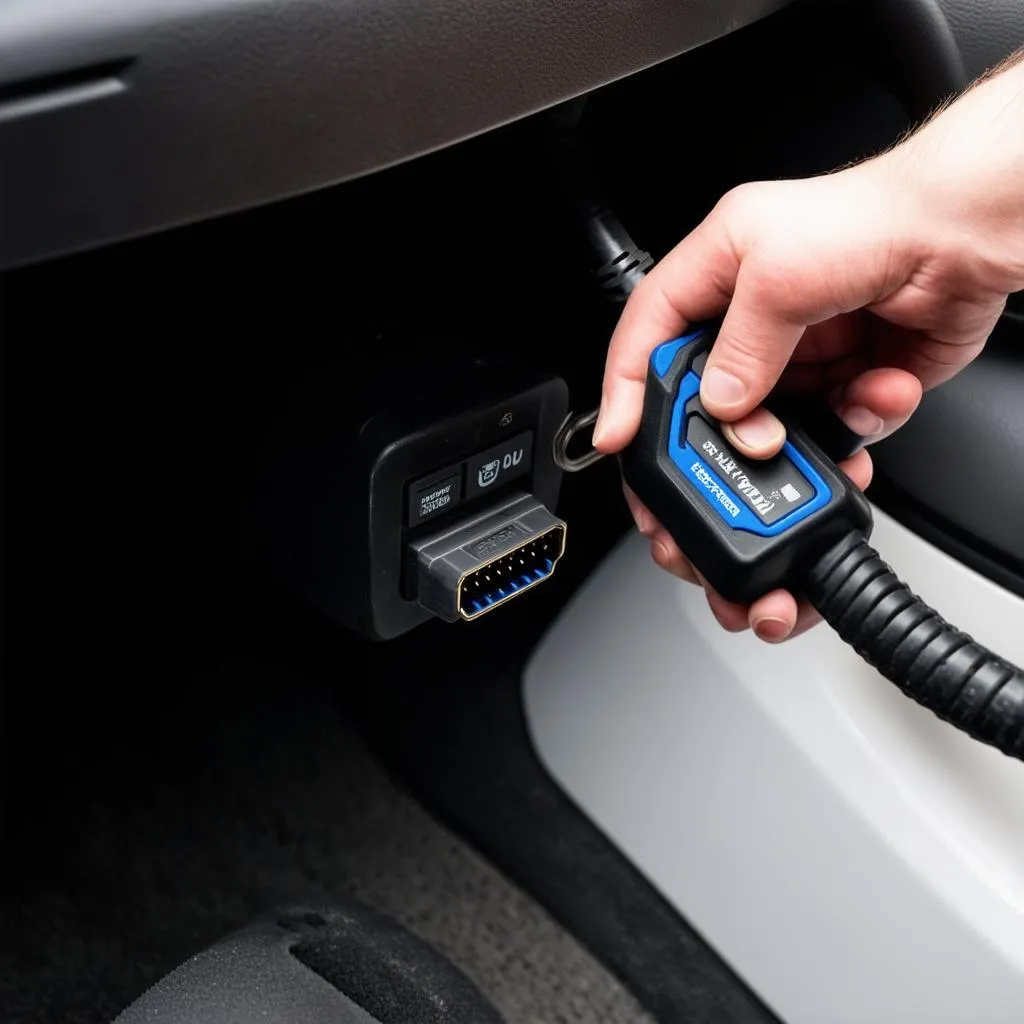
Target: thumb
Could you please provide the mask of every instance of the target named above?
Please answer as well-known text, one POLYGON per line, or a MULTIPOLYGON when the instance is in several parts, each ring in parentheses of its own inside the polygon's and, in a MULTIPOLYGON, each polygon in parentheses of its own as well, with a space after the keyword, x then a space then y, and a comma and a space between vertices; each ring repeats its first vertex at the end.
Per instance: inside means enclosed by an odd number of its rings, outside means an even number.
POLYGON ((629 299, 610 342, 605 371, 601 412, 593 436, 595 446, 608 453, 620 450, 633 438, 640 424, 649 356, 656 345, 679 335, 688 324, 720 314, 727 305, 739 266, 720 217, 713 212, 653 268, 629 299))
POLYGON ((748 261, 740 266, 734 294, 707 362, 701 385, 701 400, 710 414, 723 421, 732 422, 749 414, 764 400, 778 381, 802 336, 805 325, 786 317, 779 306, 779 297, 785 293, 786 283, 769 280, 748 261))

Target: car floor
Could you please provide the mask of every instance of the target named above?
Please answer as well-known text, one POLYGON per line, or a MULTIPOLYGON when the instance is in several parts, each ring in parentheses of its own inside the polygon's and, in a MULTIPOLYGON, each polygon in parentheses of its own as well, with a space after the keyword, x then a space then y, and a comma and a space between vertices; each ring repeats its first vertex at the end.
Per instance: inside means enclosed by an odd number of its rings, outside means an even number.
MULTIPOLYGON (((128 708, 118 699, 54 699, 37 690, 30 714, 23 705, 15 747, 3 833, 3 937, 0 943, 0 1004, 6 1024, 90 1024, 109 1021, 128 1003, 180 962, 267 909, 297 900, 347 895, 385 912, 442 951, 476 982, 510 1024, 541 1021, 630 1023, 647 1019, 631 995, 538 905, 432 817, 386 774, 346 721, 333 680, 302 675, 289 663, 224 649, 207 662, 175 673, 128 708)), ((139 692, 156 681, 138 677, 139 692)))

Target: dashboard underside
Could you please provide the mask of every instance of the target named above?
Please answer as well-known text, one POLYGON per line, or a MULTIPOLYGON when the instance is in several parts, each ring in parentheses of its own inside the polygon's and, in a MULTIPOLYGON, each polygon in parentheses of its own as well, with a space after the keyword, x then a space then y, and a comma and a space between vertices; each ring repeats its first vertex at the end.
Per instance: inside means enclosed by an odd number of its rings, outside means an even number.
POLYGON ((0 245, 0 269, 256 205, 351 179, 467 138, 618 79, 750 24, 786 4, 787 0, 523 0, 485 5, 476 0, 185 0, 156 4, 143 0, 8 0, 0 10, 0 150, 4 153, 0 245))

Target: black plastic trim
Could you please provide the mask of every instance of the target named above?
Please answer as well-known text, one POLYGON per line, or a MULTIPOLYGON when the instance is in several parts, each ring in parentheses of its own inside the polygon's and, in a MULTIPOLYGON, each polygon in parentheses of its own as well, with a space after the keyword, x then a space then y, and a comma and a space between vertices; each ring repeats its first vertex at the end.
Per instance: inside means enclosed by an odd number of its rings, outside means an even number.
POLYGON ((854 0, 852 16, 863 35, 865 50, 875 61, 883 77, 901 100, 914 121, 923 119, 946 99, 961 90, 968 81, 958 43, 938 0, 854 0))
POLYGON ((1020 528, 1018 510, 1024 500, 1024 466, 1019 458, 1024 437, 1024 411, 1019 398, 1024 381, 1024 334, 1020 321, 1005 316, 992 334, 984 352, 952 380, 926 394, 919 410, 903 428, 872 449, 876 469, 870 497, 884 510, 941 549, 1010 591, 1024 594, 1024 533, 1020 528))
POLYGON ((472 136, 611 82, 733 31, 785 6, 788 0, 627 0, 598 4, 583 0, 526 0, 488 5, 475 0, 354 0, 340 4, 322 0, 181 0, 156 4, 148 0, 111 0, 99 6, 78 0, 7 0, 0 8, 0 86, 58 76, 134 56, 130 88, 93 95, 92 101, 27 108, 0 125, 0 150, 4 155, 0 218, 0 269, 287 197, 366 174, 472 136))
POLYGON ((994 548, 937 513, 930 507, 915 499, 888 479, 876 478, 869 491, 869 496, 874 504, 910 530, 939 549, 1000 586, 1024 598, 1024 563, 994 548))
POLYGON ((123 77, 133 62, 132 58, 124 58, 29 79, 0 84, 0 121, 41 111, 45 106, 49 108, 94 97, 98 98, 109 90, 119 90, 125 87, 123 77))

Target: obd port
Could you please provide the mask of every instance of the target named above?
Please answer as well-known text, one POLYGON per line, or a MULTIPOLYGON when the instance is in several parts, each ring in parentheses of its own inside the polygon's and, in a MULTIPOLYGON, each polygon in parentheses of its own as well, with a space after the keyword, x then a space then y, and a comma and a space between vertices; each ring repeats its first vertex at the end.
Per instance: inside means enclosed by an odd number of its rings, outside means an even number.
POLYGON ((564 551, 567 526, 532 495, 514 494, 503 503, 413 543, 418 587, 417 600, 425 608, 446 621, 474 620, 532 589, 552 575, 564 551))
POLYGON ((474 619, 547 579, 552 573, 564 550, 565 538, 565 525, 558 523, 536 538, 506 554, 495 559, 463 577, 459 586, 457 605, 460 616, 468 621, 474 619))

